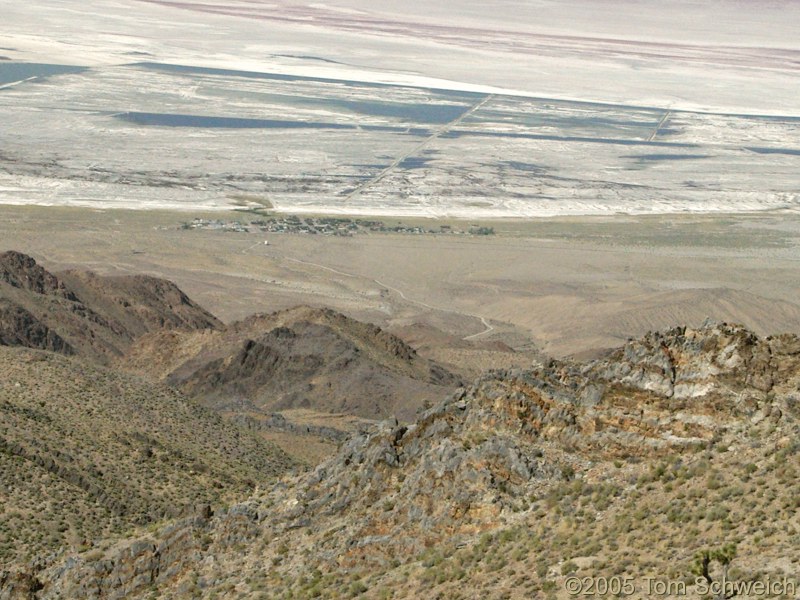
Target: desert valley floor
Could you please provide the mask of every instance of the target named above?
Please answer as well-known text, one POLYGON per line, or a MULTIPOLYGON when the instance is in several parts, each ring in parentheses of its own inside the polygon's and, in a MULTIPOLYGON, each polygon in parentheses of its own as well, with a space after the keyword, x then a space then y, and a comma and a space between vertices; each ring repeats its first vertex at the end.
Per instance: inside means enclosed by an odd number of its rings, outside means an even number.
MULTIPOLYGON (((679 323, 700 325, 706 317, 742 323, 762 334, 800 330, 800 305, 796 294, 800 280, 800 218, 790 213, 720 216, 585 217, 521 221, 475 222, 495 227, 494 236, 368 233, 345 237, 293 234, 251 233, 181 228, 183 223, 203 214, 4 206, 0 234, 4 246, 26 252, 54 270, 75 266, 113 274, 146 273, 170 279, 226 322, 259 311, 272 311, 302 304, 328 306, 398 332, 417 344, 436 346, 443 336, 485 341, 497 340, 520 349, 536 347, 554 355, 588 356, 622 343, 629 337, 679 323)), ((210 218, 245 223, 262 218, 250 212, 214 213, 210 218)), ((404 220, 405 225, 421 224, 428 228, 458 221, 404 220)))

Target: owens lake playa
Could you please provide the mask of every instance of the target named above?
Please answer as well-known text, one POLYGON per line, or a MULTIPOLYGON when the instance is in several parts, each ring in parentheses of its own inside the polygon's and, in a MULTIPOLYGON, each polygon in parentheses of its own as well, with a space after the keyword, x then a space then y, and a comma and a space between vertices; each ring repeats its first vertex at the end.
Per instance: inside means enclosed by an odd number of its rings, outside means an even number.
POLYGON ((104 0, 76 16, 66 5, 53 5, 49 13, 30 8, 10 10, 6 16, 11 32, 0 55, 0 203, 219 211, 246 205, 293 213, 475 218, 536 217, 579 215, 747 212, 797 209, 800 184, 800 106, 797 93, 799 54, 796 4, 740 3, 737 13, 687 1, 667 14, 652 3, 624 3, 618 10, 598 11, 591 2, 529 4, 512 0, 495 10, 490 3, 461 11, 424 7, 417 0, 389 9, 349 2, 339 7, 249 2, 138 2, 135 16, 104 0), (68 39, 59 32, 75 27, 68 39))

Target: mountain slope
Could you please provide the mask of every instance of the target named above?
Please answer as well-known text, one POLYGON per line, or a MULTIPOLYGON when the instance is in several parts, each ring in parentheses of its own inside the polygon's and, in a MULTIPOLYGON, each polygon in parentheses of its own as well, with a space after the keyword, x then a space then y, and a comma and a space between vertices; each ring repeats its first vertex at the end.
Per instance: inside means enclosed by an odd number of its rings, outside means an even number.
POLYGON ((354 320, 332 310, 300 307, 268 315, 256 315, 217 331, 162 331, 141 337, 119 364, 133 371, 158 377, 221 410, 229 410, 245 403, 266 411, 305 407, 325 412, 343 412, 373 419, 396 415, 402 419, 410 419, 425 402, 433 402, 459 385, 458 378, 440 366, 417 355, 416 351, 401 340, 375 326, 354 320))
POLYGON ((169 388, 53 353, 0 346, 0 481, 0 563, 29 558, 65 546, 77 548, 93 540, 169 517, 174 518, 201 505, 239 497, 293 466, 293 462, 273 445, 248 434, 169 388))
POLYGON ((215 317, 195 304, 171 282, 146 276, 102 277, 89 272, 70 271, 57 275, 48 272, 28 256, 14 251, 0 253, 0 344, 46 349, 68 354, 74 353, 105 364, 113 357, 124 353, 134 339, 145 333, 163 328, 196 329, 218 328, 222 325, 215 317))
MULTIPOLYGON (((800 340, 795 335, 761 339, 741 327, 710 323, 696 331, 680 327, 630 342, 609 358, 586 364, 551 361, 530 371, 498 371, 487 375, 423 414, 411 427, 388 422, 345 443, 337 454, 308 474, 287 479, 226 510, 177 522, 158 533, 97 552, 0 575, 0 588, 10 597, 55 598, 61 596, 140 598, 152 592, 179 598, 217 595, 227 597, 417 598, 424 594, 442 598, 489 598, 572 597, 565 586, 567 575, 630 578, 642 598, 654 595, 643 588, 647 577, 695 585, 691 570, 696 552, 733 543, 739 548, 730 575, 741 581, 794 578, 800 557, 800 485, 797 478, 800 467, 800 340)), ((679 590, 661 597, 686 597, 679 590)), ((709 577, 720 578, 713 563, 709 577)))
POLYGON ((28 347, 81 356, 101 364, 110 364, 169 383, 220 411, 245 408, 266 413, 299 407, 325 412, 344 412, 371 419, 396 415, 405 420, 411 419, 420 407, 455 389, 460 379, 439 365, 422 357, 396 336, 327 309, 296 308, 269 315, 256 315, 227 326, 193 302, 171 282, 147 276, 103 277, 90 272, 72 270, 53 275, 24 254, 11 251, 0 254, 0 345, 28 347))
POLYGON ((23 308, 4 298, 0 298, 0 346, 19 346, 47 350, 67 355, 74 354, 74 349, 59 335, 23 308))

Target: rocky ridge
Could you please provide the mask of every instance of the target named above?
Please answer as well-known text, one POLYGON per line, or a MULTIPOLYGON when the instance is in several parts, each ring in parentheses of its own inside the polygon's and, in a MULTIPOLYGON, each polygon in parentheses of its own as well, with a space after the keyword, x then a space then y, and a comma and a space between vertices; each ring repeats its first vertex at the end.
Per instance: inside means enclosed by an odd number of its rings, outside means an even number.
POLYGON ((187 329, 217 329, 222 324, 212 315, 194 303, 171 282, 147 276, 102 277, 90 272, 69 271, 56 275, 42 268, 33 258, 15 251, 0 253, 0 345, 22 346, 49 350, 66 354, 76 354, 103 364, 126 352, 133 340, 145 333, 164 328, 187 329))
POLYGON ((461 383, 457 377, 436 363, 422 358, 402 340, 374 325, 360 322, 328 309, 298 307, 268 315, 255 315, 216 331, 162 331, 144 336, 135 343, 130 353, 118 363, 125 369, 155 377, 198 397, 219 410, 234 410, 243 406, 268 412, 294 408, 311 408, 327 412, 345 412, 369 419, 382 418, 392 414, 409 421, 421 406, 454 390, 461 383))
POLYGON ((19 346, 47 350, 67 355, 74 354, 74 349, 59 335, 23 308, 3 298, 0 298, 0 345, 7 346, 19 346))
POLYGON ((52 295, 61 297, 67 300, 77 301, 77 297, 54 275, 44 269, 31 257, 15 251, 8 251, 0 254, 0 281, 4 282, 13 287, 42 295, 52 295))
POLYGON ((419 408, 454 390, 461 383, 458 377, 434 361, 423 358, 399 338, 373 325, 357 321, 329 309, 300 307, 271 314, 258 314, 226 326, 190 299, 172 282, 144 275, 103 276, 87 271, 69 270, 53 275, 23 253, 11 251, 0 254, 0 345, 28 347, 72 355, 162 381, 204 401, 207 406, 222 412, 262 412, 265 419, 278 410, 305 408, 326 412, 345 412, 369 419, 380 419, 393 414, 404 420, 412 420, 419 408))
MULTIPOLYGON (((769 456, 797 461, 800 405, 800 339, 791 335, 762 339, 740 326, 709 323, 698 329, 677 328, 633 340, 607 358, 587 364, 551 361, 528 370, 497 371, 487 374, 423 414, 409 427, 392 420, 345 442, 337 454, 310 473, 261 490, 250 499, 231 508, 173 524, 157 535, 109 548, 98 558, 81 555, 1 577, 2 597, 143 597, 152 589, 181 598, 214 592, 235 596, 254 593, 254 580, 300 595, 322 580, 337 584, 367 578, 372 586, 351 587, 372 598, 385 588, 395 597, 413 597, 419 588, 402 582, 410 577, 427 577, 432 548, 449 548, 447 560, 484 560, 485 539, 503 540, 540 528, 526 552, 516 551, 513 560, 538 574, 521 580, 519 591, 540 589, 559 573, 524 562, 548 560, 582 542, 559 537, 559 518, 584 525, 584 538, 608 544, 599 534, 613 526, 630 529, 629 507, 668 501, 670 507, 686 504, 674 490, 675 481, 688 482, 716 459, 722 471, 740 469, 739 460, 753 458, 746 471, 770 473, 769 456), (655 498, 641 495, 640 485, 660 490, 655 498), (541 546, 543 534, 552 537, 555 548, 541 546), (554 515, 542 511, 547 505, 558 510, 554 515), (760 444, 746 443, 756 435, 760 444)), ((420 580, 453 591, 449 597, 462 597, 473 574, 463 571, 449 589, 448 579, 420 580)), ((689 537, 685 547, 670 549, 688 561, 701 540, 689 537)), ((648 529, 664 526, 676 535, 655 511, 648 529)), ((786 534, 800 533, 799 524, 788 519, 786 534)), ((791 513, 791 499, 772 509, 791 513)), ((780 466, 780 476, 791 482, 792 471, 780 466)), ((511 591, 494 597, 531 597, 511 591)), ((339 587, 323 596, 349 595, 339 587)), ((505 570, 511 555, 493 569, 505 570)), ((720 532, 709 528, 706 538, 716 538, 720 532)), ((630 545, 647 535, 627 538, 630 545)), ((745 531, 741 540, 755 539, 745 531)), ((716 501, 727 504, 730 494, 716 501)))

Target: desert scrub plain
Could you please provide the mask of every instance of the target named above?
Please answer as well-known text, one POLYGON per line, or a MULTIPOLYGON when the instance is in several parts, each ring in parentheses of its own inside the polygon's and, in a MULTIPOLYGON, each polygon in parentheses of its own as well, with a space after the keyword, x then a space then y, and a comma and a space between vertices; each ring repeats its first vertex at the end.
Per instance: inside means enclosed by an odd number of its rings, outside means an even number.
POLYGON ((59 355, 28 349, 0 347, 0 550, 0 564, 29 559, 60 549, 84 549, 110 535, 120 535, 211 503, 215 505, 248 495, 255 488, 295 465, 279 448, 242 430, 166 386, 59 355))

